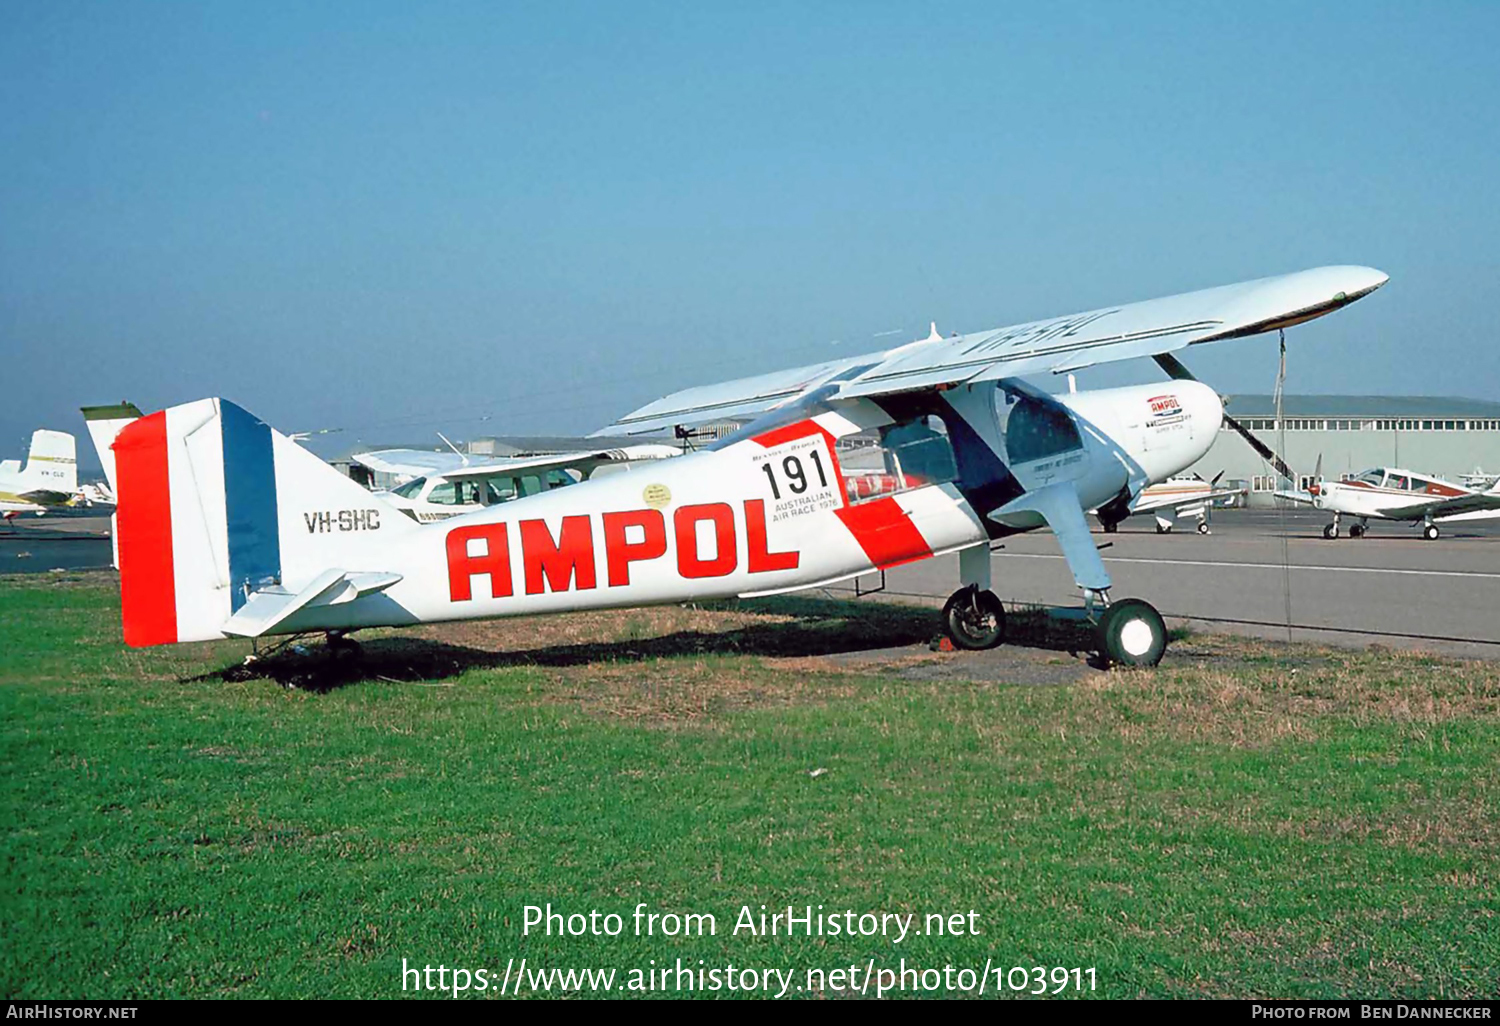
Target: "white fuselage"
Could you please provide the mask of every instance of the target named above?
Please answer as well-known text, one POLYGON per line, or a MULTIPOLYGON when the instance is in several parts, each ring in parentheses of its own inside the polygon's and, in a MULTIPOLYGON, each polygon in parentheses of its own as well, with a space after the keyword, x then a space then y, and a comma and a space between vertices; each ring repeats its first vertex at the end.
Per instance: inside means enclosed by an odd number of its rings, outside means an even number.
MULTIPOLYGON (((1475 490, 1440 479, 1396 468, 1382 468, 1375 471, 1369 471, 1350 481, 1320 481, 1311 502, 1315 508, 1347 516, 1369 519, 1423 520, 1422 509, 1436 502, 1480 493, 1475 490)), ((1484 520, 1500 518, 1500 510, 1480 510, 1448 515, 1438 515, 1431 518, 1434 522, 1445 523, 1484 520)))
MULTIPOLYGON (((408 622, 488 617, 768 594, 808 588, 987 542, 991 537, 1043 525, 1036 513, 986 520, 955 481, 931 481, 916 472, 898 470, 887 494, 859 495, 869 476, 841 473, 842 440, 890 420, 880 407, 863 400, 705 451, 651 464, 634 473, 597 479, 494 506, 415 530, 397 546, 357 546, 362 534, 307 529, 300 514, 283 523, 281 549, 287 566, 397 572, 403 580, 371 600, 303 610, 286 630, 408 622), (347 556, 328 549, 349 542, 347 556)), ((1135 386, 1054 397, 1076 416, 1083 440, 1082 450, 1006 464, 1022 488, 1031 491, 1061 478, 1072 480, 1085 510, 1183 470, 1204 455, 1218 430, 1222 404, 1210 388, 1190 381, 1165 386, 1135 386)), ((959 395, 947 394, 953 410, 975 423, 993 386, 979 388, 967 408, 959 395)), ((283 583, 293 591, 307 582, 289 578, 283 583)))

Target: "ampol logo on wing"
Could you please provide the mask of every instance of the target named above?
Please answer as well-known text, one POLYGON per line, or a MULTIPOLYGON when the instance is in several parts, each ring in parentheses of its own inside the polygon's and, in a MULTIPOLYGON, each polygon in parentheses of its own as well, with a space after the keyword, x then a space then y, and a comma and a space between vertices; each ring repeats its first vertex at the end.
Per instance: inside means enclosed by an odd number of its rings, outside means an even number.
POLYGON ((1175 395, 1168 394, 1149 398, 1150 416, 1148 426, 1159 426, 1180 421, 1183 417, 1183 411, 1180 403, 1175 395))

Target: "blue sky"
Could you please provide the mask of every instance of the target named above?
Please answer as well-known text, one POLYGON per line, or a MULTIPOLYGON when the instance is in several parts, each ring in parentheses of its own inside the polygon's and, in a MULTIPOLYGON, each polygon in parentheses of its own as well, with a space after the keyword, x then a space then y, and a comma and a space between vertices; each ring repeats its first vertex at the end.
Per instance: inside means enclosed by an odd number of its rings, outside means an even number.
MULTIPOLYGON (((1351 309, 1290 332, 1290 391, 1500 396, 1494 305, 1500 256, 1499 4, 465 3, 15 3, 0 17, 0 455, 17 456, 34 426, 82 431, 78 405, 128 398, 149 409, 211 395, 229 396, 284 430, 344 428, 328 445, 592 429, 671 389, 919 338, 933 318, 944 332, 967 331, 1329 263, 1368 263, 1392 274, 1389 286, 1351 309)), ((1189 364, 1223 392, 1269 392, 1276 368, 1274 340, 1255 339, 1192 350, 1189 364)), ((1151 365, 1083 375, 1081 386, 1154 377, 1151 365)))

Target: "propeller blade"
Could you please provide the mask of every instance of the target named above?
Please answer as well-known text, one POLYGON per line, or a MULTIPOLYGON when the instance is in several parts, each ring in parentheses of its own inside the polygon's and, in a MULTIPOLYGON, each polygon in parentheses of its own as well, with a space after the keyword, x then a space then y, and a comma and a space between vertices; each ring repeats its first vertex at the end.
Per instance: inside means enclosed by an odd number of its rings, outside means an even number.
POLYGON ((1216 475, 1213 478, 1210 482, 1211 487, 1216 487, 1226 471, 1221 469, 1221 471, 1216 475))
MULTIPOLYGON (((1226 410, 1223 414, 1223 421, 1244 438, 1248 444, 1282 476, 1295 484, 1297 479, 1295 474, 1287 464, 1274 452, 1229 414, 1226 410)), ((1174 380, 1198 380, 1176 357, 1168 353, 1154 355, 1153 359, 1174 380)))
POLYGON ((1223 421, 1244 438, 1246 442, 1282 476, 1295 483, 1296 475, 1292 470, 1276 453, 1263 443, 1251 432, 1226 412, 1223 417, 1223 421))

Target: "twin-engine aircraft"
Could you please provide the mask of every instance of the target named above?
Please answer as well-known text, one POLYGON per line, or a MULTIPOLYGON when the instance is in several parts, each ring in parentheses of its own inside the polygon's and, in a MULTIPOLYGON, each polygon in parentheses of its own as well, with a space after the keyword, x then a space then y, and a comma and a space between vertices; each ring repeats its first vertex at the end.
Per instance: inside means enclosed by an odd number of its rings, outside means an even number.
POLYGON ((33 433, 24 469, 19 459, 0 462, 0 517, 8 521, 22 514, 42 515, 67 508, 74 501, 77 491, 76 443, 73 436, 65 432, 41 429, 33 433))
POLYGON ((635 434, 728 419, 754 419, 734 436, 639 472, 607 476, 424 525, 401 514, 232 402, 206 398, 130 422, 112 442, 125 639, 131 646, 325 631, 333 642, 360 628, 784 593, 815 587, 945 553, 958 553, 960 584, 943 611, 946 630, 962 648, 988 648, 1004 640, 1004 609, 991 588, 990 545, 998 538, 1046 525, 1054 532, 1085 600, 1101 654, 1115 664, 1154 665, 1168 644, 1161 616, 1143 600, 1110 601, 1111 581, 1090 533, 1085 510, 1124 515, 1146 484, 1179 473, 1206 453, 1224 417, 1220 398, 1170 354, 1192 345, 1274 331, 1334 311, 1385 284, 1386 274, 1362 266, 1325 268, 962 336, 929 338, 883 352, 676 393, 630 414, 598 434, 635 434), (1151 356, 1175 379, 1171 383, 1051 396, 1019 377, 1151 356))
POLYGON ((1321 461, 1306 492, 1276 492, 1277 496, 1333 513, 1333 520, 1323 528, 1323 536, 1328 539, 1338 538, 1343 517, 1357 518, 1357 522, 1349 526, 1348 533, 1351 538, 1360 538, 1367 532, 1369 519, 1420 523, 1424 539, 1435 540, 1441 536, 1440 524, 1500 518, 1500 480, 1490 483, 1488 490, 1483 491, 1399 468, 1377 468, 1365 471, 1346 481, 1328 481, 1321 477, 1321 461))

